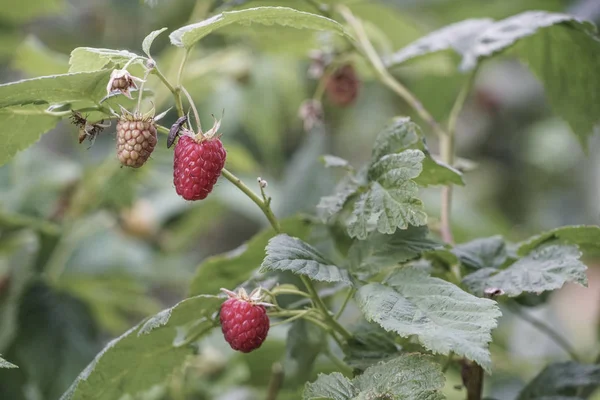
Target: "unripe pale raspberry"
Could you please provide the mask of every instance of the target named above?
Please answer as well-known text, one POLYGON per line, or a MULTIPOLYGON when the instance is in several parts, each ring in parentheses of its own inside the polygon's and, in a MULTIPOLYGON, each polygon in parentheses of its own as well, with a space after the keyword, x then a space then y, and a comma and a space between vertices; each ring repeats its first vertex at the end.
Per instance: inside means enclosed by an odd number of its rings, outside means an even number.
POLYGON ((226 157, 226 152, 219 137, 201 138, 194 137, 191 132, 185 131, 180 137, 175 147, 174 156, 174 170, 173 175, 176 192, 186 200, 200 200, 205 199, 212 190, 220 175, 225 163, 226 157))
POLYGON ((234 350, 248 353, 260 347, 266 338, 270 327, 270 322, 264 305, 254 295, 260 292, 253 292, 249 297, 243 289, 239 294, 227 291, 230 297, 222 304, 220 312, 220 320, 222 331, 226 340, 234 350))
POLYGON ((135 168, 141 167, 148 159, 156 146, 157 140, 157 132, 153 117, 142 117, 138 115, 124 114, 119 120, 117 127, 117 155, 119 160, 122 165, 135 168))

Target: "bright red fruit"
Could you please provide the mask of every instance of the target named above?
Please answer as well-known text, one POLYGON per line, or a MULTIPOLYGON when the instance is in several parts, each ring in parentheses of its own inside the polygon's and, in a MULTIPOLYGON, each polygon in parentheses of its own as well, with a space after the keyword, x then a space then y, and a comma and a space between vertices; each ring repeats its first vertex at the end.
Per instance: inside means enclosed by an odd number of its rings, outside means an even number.
POLYGON ((234 350, 240 351, 244 353, 248 353, 260 347, 266 338, 269 330, 270 324, 269 318, 266 312, 265 304, 257 301, 260 295, 253 292, 249 297, 243 289, 237 294, 223 289, 231 297, 222 304, 220 312, 220 319, 222 331, 226 340, 234 350))
POLYGON ((184 132, 180 137, 176 145, 174 153, 174 171, 173 173, 176 192, 186 200, 200 200, 205 199, 212 190, 220 175, 225 163, 226 157, 226 152, 219 137, 203 138, 196 138, 189 132, 184 132))

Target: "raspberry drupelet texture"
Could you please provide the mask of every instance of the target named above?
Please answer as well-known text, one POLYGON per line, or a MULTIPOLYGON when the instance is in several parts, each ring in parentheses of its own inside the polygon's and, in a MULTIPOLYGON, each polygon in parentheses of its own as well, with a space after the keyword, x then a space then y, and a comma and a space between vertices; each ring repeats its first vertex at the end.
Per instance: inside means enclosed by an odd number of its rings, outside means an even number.
POLYGON ((253 304, 251 302, 236 298, 230 298, 221 305, 220 320, 222 329, 225 339, 230 345, 235 350, 247 353, 252 351, 260 347, 266 338, 270 327, 270 322, 264 306, 253 304))
POLYGON ((225 163, 226 157, 226 152, 219 137, 205 138, 198 141, 189 134, 182 134, 175 147, 174 156, 174 170, 173 175, 176 192, 186 200, 200 200, 205 199, 212 190, 220 175, 225 163))
POLYGON ((129 115, 122 116, 117 125, 117 155, 119 160, 122 165, 135 168, 141 167, 148 159, 156 146, 157 140, 157 131, 153 118, 146 118, 129 115))

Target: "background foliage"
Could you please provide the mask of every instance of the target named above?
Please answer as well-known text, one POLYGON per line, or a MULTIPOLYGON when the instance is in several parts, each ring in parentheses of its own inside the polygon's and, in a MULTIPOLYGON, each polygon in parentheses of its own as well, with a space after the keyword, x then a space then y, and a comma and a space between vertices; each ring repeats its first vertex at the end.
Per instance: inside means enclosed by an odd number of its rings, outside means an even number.
MULTIPOLYGON (((364 22, 371 39, 396 77, 415 93, 438 120, 445 121, 473 63, 494 54, 482 64, 458 126, 457 164, 464 173, 420 174, 415 164, 435 163, 421 141, 425 137, 432 155, 440 153, 432 133, 396 116, 406 115, 418 121, 412 110, 376 81, 372 70, 359 58, 354 61, 363 82, 356 104, 346 109, 325 102, 326 129, 306 132, 297 114, 303 100, 312 96, 318 83, 307 76, 309 50, 341 39, 326 33, 307 35, 305 31, 258 24, 233 24, 237 14, 225 14, 219 34, 204 36, 209 30, 176 30, 213 14, 261 6, 287 6, 303 12, 318 12, 310 2, 301 0, 212 2, 187 0, 123 1, 0 0, 0 74, 2 82, 55 74, 78 73, 75 79, 42 78, 16 90, 9 85, 0 86, 0 122, 18 135, 1 135, 0 166, 0 399, 56 400, 64 393, 103 399, 263 399, 279 362, 287 372, 280 398, 298 398, 307 379, 307 398, 318 398, 329 390, 343 394, 342 398, 382 395, 387 390, 430 398, 464 399, 459 368, 451 367, 445 380, 433 366, 433 357, 400 353, 412 349, 469 356, 495 372, 487 379, 486 394, 494 399, 536 399, 553 396, 591 395, 600 378, 597 366, 568 363, 568 354, 529 322, 530 316, 547 321, 567 339, 582 360, 591 363, 598 352, 599 284, 597 230, 562 228, 532 239, 532 235, 564 225, 596 225, 600 214, 598 136, 590 136, 600 111, 600 74, 600 52, 592 51, 591 24, 569 19, 559 22, 534 14, 493 23, 528 10, 566 12, 598 23, 600 8, 593 0, 451 1, 342 1, 364 22), (195 45, 183 76, 205 122, 225 109, 222 131, 228 153, 227 168, 250 183, 260 176, 268 180, 275 213, 289 237, 272 235, 260 210, 230 184, 222 180, 208 200, 188 204, 176 196, 172 186, 172 152, 159 144, 148 166, 140 170, 121 169, 115 161, 113 129, 101 135, 92 147, 77 144, 77 128, 47 113, 35 100, 62 101, 68 96, 70 106, 84 107, 103 95, 110 70, 97 70, 143 50, 141 43, 149 32, 168 27, 152 44, 152 54, 167 77, 174 78, 183 53, 169 44, 169 34, 183 46, 195 45), (358 290, 357 307, 349 307, 340 318, 353 334, 344 362, 366 373, 352 380, 348 374, 316 375, 335 371, 341 354, 326 354, 324 337, 304 320, 272 329, 268 341, 255 354, 233 354, 216 331, 201 342, 199 352, 178 369, 178 359, 192 353, 183 343, 210 328, 200 314, 191 322, 186 319, 191 309, 218 308, 219 300, 200 296, 260 278, 253 270, 301 269, 290 261, 308 253, 310 276, 325 283, 322 294, 336 309, 344 299, 334 290, 351 282, 331 248, 343 248, 353 255, 349 271, 362 277, 383 276, 390 256, 376 247, 384 241, 395 259, 429 252, 421 261, 434 272, 459 259, 468 272, 463 283, 475 293, 500 282, 512 282, 507 294, 528 308, 503 307, 500 327, 494 330, 490 357, 482 351, 498 313, 490 302, 490 314, 468 326, 430 325, 440 317, 434 309, 419 331, 401 322, 412 315, 380 315, 380 304, 391 300, 423 306, 414 285, 441 293, 456 309, 489 302, 454 291, 455 287, 414 267, 387 277, 385 284, 371 283, 358 290), (409 183, 401 198, 421 197, 423 205, 410 201, 410 206, 427 212, 433 232, 438 224, 439 194, 436 178, 454 182, 453 228, 458 246, 450 251, 411 229, 407 239, 396 227, 408 227, 398 211, 390 222, 377 215, 377 229, 367 223, 381 209, 367 206, 400 181, 409 183), (363 198, 351 199, 360 211, 350 220, 348 233, 364 242, 334 241, 324 227, 308 229, 318 204, 346 174, 346 169, 324 168, 323 154, 335 154, 355 167, 368 166, 363 198), (108 353, 91 366, 107 373, 72 382, 110 340, 121 335, 122 353, 108 353), (525 295, 561 287, 564 281, 584 282, 583 266, 570 242, 585 250, 589 290, 571 284, 548 296, 525 295), (152 376, 121 368, 126 361, 161 365, 152 376), (419 368, 422 382, 403 382, 394 371, 419 368), (494 39, 469 44, 465 39, 486 28, 494 39), (404 130, 402 142, 388 139, 395 123, 404 130), (117 392, 110 384, 102 394, 95 390, 97 382, 119 383, 117 392), (121 49, 125 52, 89 52, 76 47, 121 49), (568 243, 536 250, 548 238, 568 243), (389 332, 420 337, 398 343, 389 332), (134 397, 119 397, 142 386, 148 389, 134 397), (390 383, 388 388, 377 387, 368 376, 390 383), (439 348, 449 338, 461 337, 448 348, 439 348), (391 361, 383 367, 374 364, 387 356, 391 361), (383 329, 360 318, 359 310, 383 329), (441 36, 436 30, 454 22, 441 36), (544 52, 551 43, 561 51, 544 52)), ((159 112, 171 106, 170 93, 152 76, 153 102, 159 112)), ((335 199, 319 207, 324 219, 336 218, 335 199)), ((295 274, 281 274, 282 283, 300 284, 295 274)), ((310 18, 307 26, 339 28, 310 18)), ((287 25, 285 18, 260 14, 263 18, 287 25)))

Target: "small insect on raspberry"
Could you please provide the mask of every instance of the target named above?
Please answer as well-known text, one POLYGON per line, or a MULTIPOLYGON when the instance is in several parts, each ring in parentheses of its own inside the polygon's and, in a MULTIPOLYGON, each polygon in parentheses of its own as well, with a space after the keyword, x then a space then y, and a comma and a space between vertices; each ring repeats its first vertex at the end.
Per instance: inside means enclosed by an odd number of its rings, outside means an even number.
POLYGON ((122 165, 134 168, 138 168, 145 164, 156 146, 157 140, 157 132, 153 110, 143 115, 138 112, 132 113, 121 107, 121 112, 117 126, 117 157, 122 165))
POLYGON ((326 89, 327 96, 330 102, 339 106, 347 106, 354 102, 358 95, 361 83, 352 64, 346 64, 335 71, 327 80, 326 89))
POLYGON ((90 142, 92 146, 93 145, 97 137, 105 128, 110 127, 110 121, 108 124, 104 124, 104 119, 94 123, 88 123, 87 117, 83 117, 83 116, 80 112, 72 110, 71 119, 72 123, 79 128, 79 133, 78 140, 80 144, 87 138, 90 142))
POLYGON ((220 314, 220 321, 223 334, 225 339, 233 349, 241 352, 248 353, 260 347, 266 338, 270 327, 270 321, 265 307, 274 305, 262 301, 261 289, 257 288, 248 295, 246 291, 242 288, 236 293, 224 288, 220 289, 230 297, 221 305, 220 314))
POLYGON ((173 169, 173 181, 177 193, 186 200, 192 201, 205 199, 210 194, 220 175, 226 160, 226 152, 217 133, 220 126, 221 121, 215 119, 214 125, 208 132, 196 134, 189 130, 183 128, 175 147, 173 169))
POLYGON ((185 115, 176 120, 176 122, 171 126, 167 140, 167 148, 170 148, 173 144, 176 138, 184 124, 187 122, 188 118, 189 117, 185 116, 185 115))

